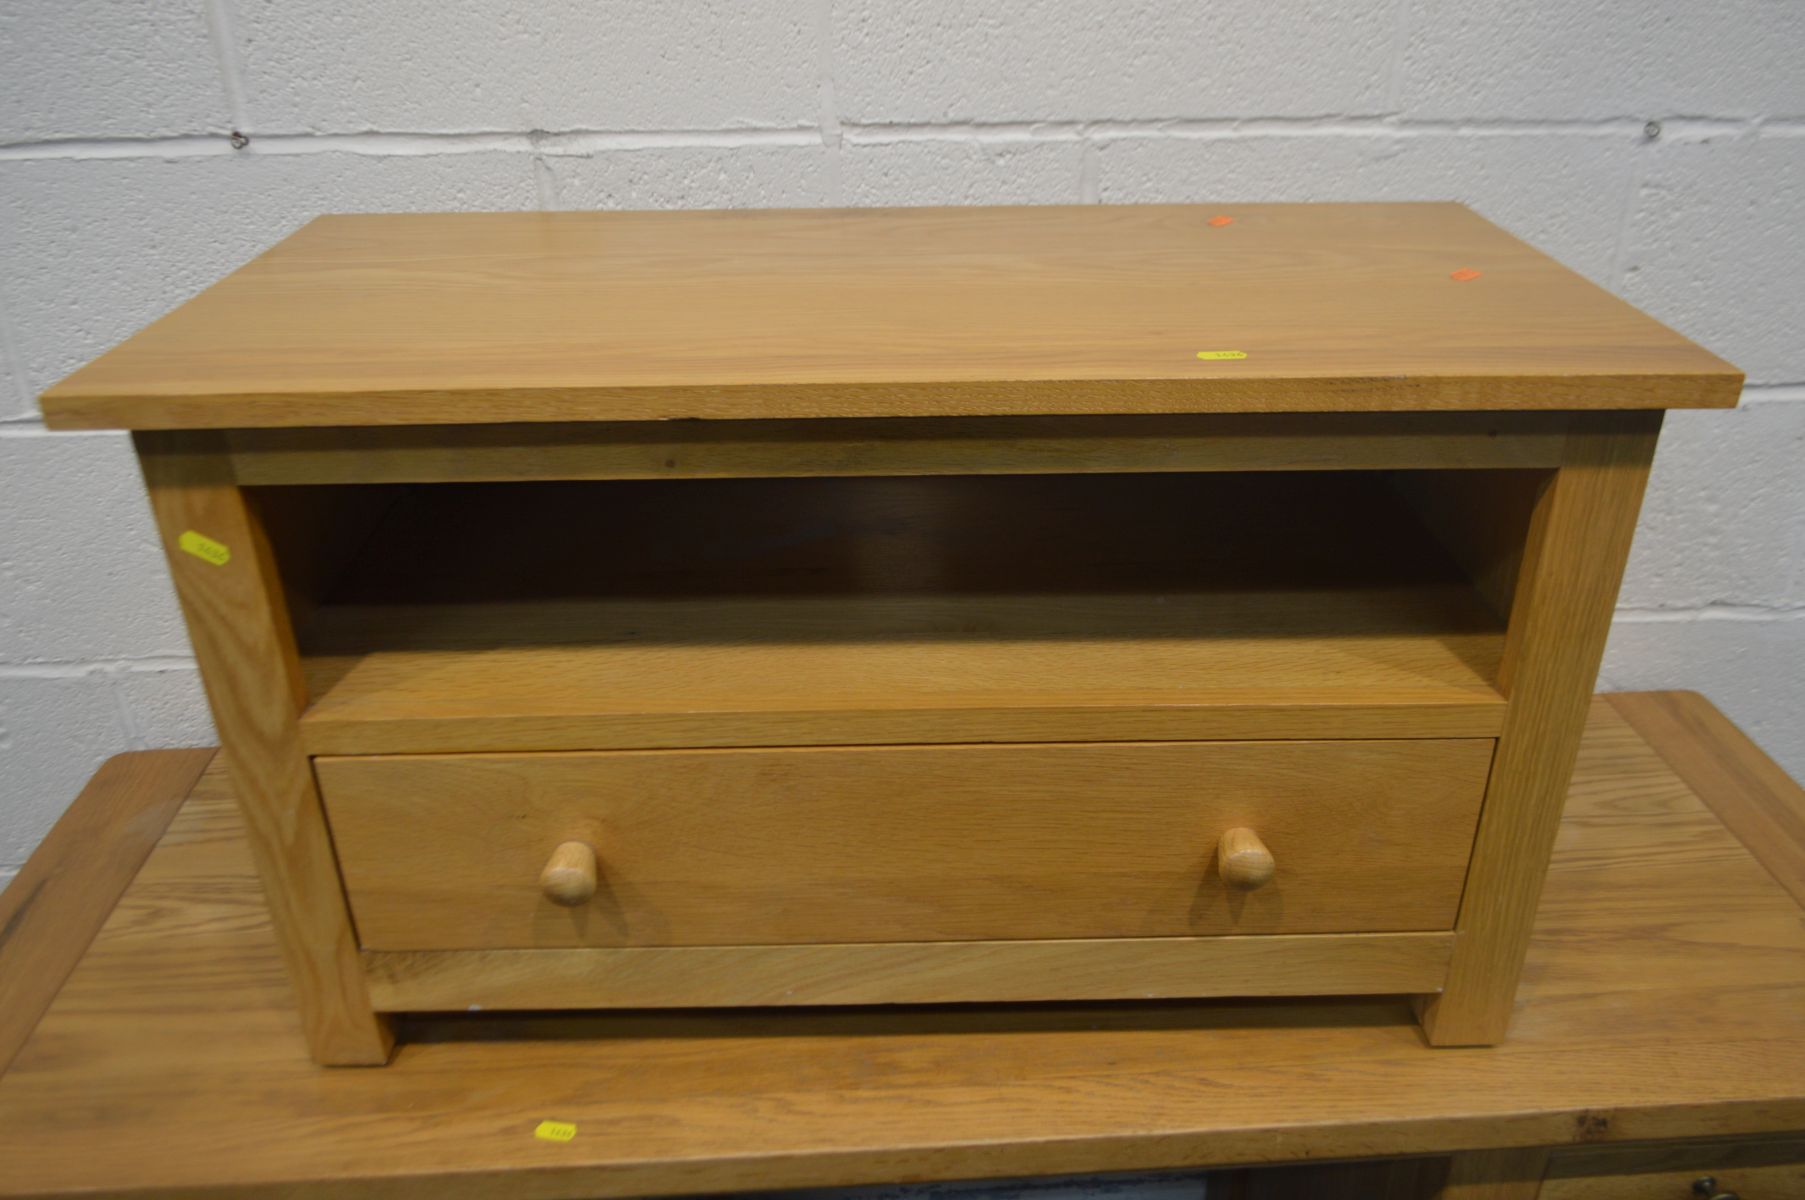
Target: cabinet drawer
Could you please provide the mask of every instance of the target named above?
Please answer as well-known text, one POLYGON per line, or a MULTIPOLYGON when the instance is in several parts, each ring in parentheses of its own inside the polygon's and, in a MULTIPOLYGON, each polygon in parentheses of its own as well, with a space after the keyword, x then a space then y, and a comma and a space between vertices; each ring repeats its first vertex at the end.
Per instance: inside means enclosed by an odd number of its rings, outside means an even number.
POLYGON ((1489 764, 1490 739, 1393 741, 912 746, 317 758, 315 762, 360 940, 369 949, 728 945, 1438 930, 1452 927, 1489 764), (597 868, 593 897, 568 908, 545 897, 539 875, 556 848, 571 840, 593 847, 597 868), (1277 863, 1270 881, 1251 889, 1228 884, 1217 869, 1217 847, 1227 829, 1253 829, 1277 863))
POLYGON ((1748 1200, 1805 1196, 1805 1142, 1794 1136, 1745 1140, 1625 1146, 1595 1146, 1556 1154, 1550 1163, 1538 1200, 1690 1200, 1727 1193, 1748 1200))

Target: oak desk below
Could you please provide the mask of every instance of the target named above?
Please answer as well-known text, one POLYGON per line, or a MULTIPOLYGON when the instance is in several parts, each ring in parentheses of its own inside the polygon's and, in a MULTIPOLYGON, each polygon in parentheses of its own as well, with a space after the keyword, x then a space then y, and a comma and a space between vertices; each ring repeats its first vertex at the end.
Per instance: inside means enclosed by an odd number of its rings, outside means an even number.
MULTIPOLYGON (((1509 1037, 1495 1049, 1429 1050, 1402 999, 538 1015, 413 1017, 389 1069, 322 1071, 308 1060, 228 783, 217 764, 206 773, 0 1085, 0 1194, 96 1192, 171 1196, 580 1197, 1455 1154, 1447 1197, 1685 1197, 1687 1180, 1708 1173, 1749 1200, 1798 1193, 1805 1159, 1805 891, 1798 788, 1699 697, 1657 692, 1595 701, 1509 1037), (534 1136, 547 1119, 576 1127, 568 1142, 534 1136), (1759 862, 1725 824, 1752 839, 1759 862)), ((1252 1172, 1229 1184, 1255 1196, 1287 1195, 1282 1172, 1252 1172)), ((1408 1165, 1380 1172, 1428 1180, 1444 1167, 1408 1165)))

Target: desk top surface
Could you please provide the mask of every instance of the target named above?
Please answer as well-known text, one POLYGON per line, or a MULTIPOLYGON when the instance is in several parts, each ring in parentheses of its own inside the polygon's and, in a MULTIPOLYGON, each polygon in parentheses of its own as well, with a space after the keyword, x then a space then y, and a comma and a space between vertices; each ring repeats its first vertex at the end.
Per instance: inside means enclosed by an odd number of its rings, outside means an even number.
POLYGON ((290 1196, 309 1183, 346 1197, 608 1196, 1277 1161, 1772 1132, 1805 1128, 1805 808, 1798 788, 1698 697, 1652 692, 1594 707, 1509 1038, 1495 1049, 1426 1049, 1403 1000, 1216 1002, 414 1019, 387 1069, 316 1069, 308 1061, 224 772, 210 768, 0 1083, 0 1194, 64 1194, 86 1189, 171 1195, 290 1196), (577 1127, 565 1143, 533 1136, 545 1119, 577 1127), (1759 862, 1725 825, 1758 831, 1759 862))
POLYGON ((332 216, 320 219, 46 392, 42 406, 52 428, 190 428, 710 418, 1714 407, 1734 404, 1742 378, 1735 368, 1456 203, 1409 203, 332 216))

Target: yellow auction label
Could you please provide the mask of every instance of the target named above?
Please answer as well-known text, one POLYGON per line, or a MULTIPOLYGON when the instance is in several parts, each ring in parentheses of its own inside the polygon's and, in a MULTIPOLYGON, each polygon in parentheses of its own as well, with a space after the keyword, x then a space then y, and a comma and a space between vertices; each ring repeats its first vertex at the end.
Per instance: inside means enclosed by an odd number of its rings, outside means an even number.
POLYGON ((1248 357, 1247 352, 1236 350, 1203 350, 1196 352, 1196 357, 1201 360, 1239 360, 1248 357))
POLYGON ((575 1137, 577 1130, 576 1124, 546 1120, 539 1123, 533 1132, 536 1139, 558 1142, 569 1142, 575 1137))
POLYGON ((186 530, 178 537, 178 545, 181 550, 216 566, 224 566, 230 561, 231 555, 229 547, 194 530, 186 530))

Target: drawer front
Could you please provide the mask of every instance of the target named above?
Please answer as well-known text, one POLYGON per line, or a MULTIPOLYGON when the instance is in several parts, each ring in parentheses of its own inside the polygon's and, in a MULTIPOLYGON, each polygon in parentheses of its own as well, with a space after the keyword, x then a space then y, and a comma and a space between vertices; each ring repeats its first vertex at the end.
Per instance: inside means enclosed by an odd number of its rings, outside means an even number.
POLYGON ((1540 1200, 1689 1200, 1727 1194, 1747 1200, 1805 1196, 1805 1142, 1795 1136, 1761 1137, 1745 1140, 1627 1146, 1594 1146, 1555 1154, 1539 1194, 1540 1200))
POLYGON ((315 764, 361 942, 369 949, 726 945, 1438 930, 1452 927, 1491 755, 1490 739, 1396 741, 912 746, 317 758, 315 764), (595 849, 595 893, 572 907, 548 900, 539 878, 554 850, 572 840, 595 849), (1216 850, 1227 829, 1251 828, 1277 863, 1270 881, 1251 889, 1222 880, 1216 850))
POLYGON ((1732 1167, 1709 1170, 1697 1168, 1620 1176, 1552 1179, 1544 1184, 1537 1200, 1702 1200, 1727 1194, 1742 1200, 1783 1200, 1805 1196, 1805 1163, 1740 1168, 1732 1167))

